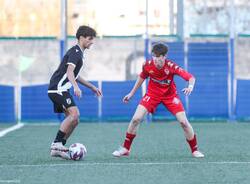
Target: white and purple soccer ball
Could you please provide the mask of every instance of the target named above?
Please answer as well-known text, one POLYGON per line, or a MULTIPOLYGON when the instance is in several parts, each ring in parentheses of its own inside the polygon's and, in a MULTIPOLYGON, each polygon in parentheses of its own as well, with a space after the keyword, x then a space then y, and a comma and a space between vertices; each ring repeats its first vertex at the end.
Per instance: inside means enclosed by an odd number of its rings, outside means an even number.
POLYGON ((75 143, 71 145, 70 144, 69 150, 70 158, 73 160, 80 160, 84 159, 85 155, 86 157, 87 152, 86 148, 83 144, 79 143, 75 143))

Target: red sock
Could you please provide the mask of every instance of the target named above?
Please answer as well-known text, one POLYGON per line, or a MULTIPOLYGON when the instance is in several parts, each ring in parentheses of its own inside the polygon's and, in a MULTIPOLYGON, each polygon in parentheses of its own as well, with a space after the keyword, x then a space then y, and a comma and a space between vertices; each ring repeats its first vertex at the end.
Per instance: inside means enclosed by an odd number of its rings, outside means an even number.
POLYGON ((135 138, 136 135, 135 134, 131 134, 127 132, 126 135, 126 136, 123 146, 124 147, 129 150, 130 150, 130 148, 134 138, 135 138))
POLYGON ((195 150, 196 152, 198 148, 197 143, 196 136, 195 133, 193 139, 189 140, 186 139, 189 145, 192 152, 192 154, 195 150))

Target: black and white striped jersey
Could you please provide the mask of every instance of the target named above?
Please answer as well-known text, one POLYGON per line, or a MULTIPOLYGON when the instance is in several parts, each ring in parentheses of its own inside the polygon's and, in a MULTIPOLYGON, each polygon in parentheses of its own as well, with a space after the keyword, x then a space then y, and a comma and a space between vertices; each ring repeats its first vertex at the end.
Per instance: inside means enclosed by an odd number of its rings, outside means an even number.
POLYGON ((64 91, 68 91, 72 86, 71 82, 68 80, 66 72, 67 70, 68 65, 72 65, 75 66, 74 73, 75 79, 77 79, 81 69, 82 69, 83 65, 84 58, 84 54, 79 45, 75 45, 67 51, 67 52, 63 58, 63 60, 60 64, 56 71, 53 74, 50 80, 49 86, 48 89, 48 93, 60 93, 64 91))

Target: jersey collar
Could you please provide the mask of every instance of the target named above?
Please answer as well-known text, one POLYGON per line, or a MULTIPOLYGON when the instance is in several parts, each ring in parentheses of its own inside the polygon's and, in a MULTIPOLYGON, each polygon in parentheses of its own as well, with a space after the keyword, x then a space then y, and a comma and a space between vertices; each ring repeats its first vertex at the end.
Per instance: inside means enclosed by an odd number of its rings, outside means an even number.
POLYGON ((155 69, 159 70, 163 70, 165 67, 167 62, 166 58, 163 66, 161 67, 163 68, 158 69, 154 63, 153 58, 151 61, 155 69))
POLYGON ((80 48, 80 49, 82 53, 84 53, 84 49, 83 51, 79 44, 76 45, 80 48))

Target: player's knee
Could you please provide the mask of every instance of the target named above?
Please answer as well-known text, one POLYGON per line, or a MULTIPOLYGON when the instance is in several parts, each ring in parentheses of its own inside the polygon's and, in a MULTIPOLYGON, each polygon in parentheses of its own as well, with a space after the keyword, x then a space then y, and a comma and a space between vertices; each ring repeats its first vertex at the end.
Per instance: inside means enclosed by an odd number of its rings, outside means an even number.
POLYGON ((141 118, 136 117, 132 119, 132 122, 134 126, 136 126, 141 122, 141 118))
POLYGON ((73 112, 69 115, 71 116, 71 121, 75 124, 73 125, 77 125, 79 121, 79 113, 77 112, 73 112))
POLYGON ((186 120, 182 120, 181 119, 180 124, 183 129, 187 129, 188 127, 188 122, 186 120))

